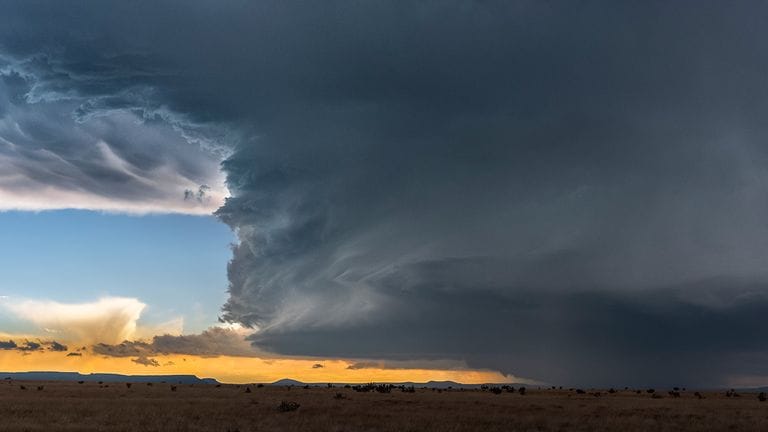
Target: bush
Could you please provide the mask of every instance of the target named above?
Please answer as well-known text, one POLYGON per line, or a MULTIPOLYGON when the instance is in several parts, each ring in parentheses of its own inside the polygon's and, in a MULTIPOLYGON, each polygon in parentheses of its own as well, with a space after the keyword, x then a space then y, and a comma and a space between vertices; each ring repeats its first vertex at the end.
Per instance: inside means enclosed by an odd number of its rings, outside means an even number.
POLYGON ((584 390, 580 389, 577 389, 575 390, 577 394, 585 394, 586 392, 584 390))
POLYGON ((768 397, 765 392, 760 392, 758 395, 758 400, 761 402, 765 402, 768 398, 768 397))
POLYGON ((502 389, 498 387, 492 387, 488 390, 492 393, 498 395, 502 393, 502 389))
POLYGON ((521 387, 518 389, 518 393, 521 395, 525 395, 526 393, 526 389, 525 387, 521 387))
POLYGON ((374 383, 367 383, 369 384, 360 385, 356 385, 352 386, 352 389, 357 392, 369 392, 374 390, 376 386, 374 383))
POLYGON ((297 402, 287 401, 282 401, 278 406, 278 411, 283 412, 289 412, 299 410, 297 409, 301 406, 297 402))
POLYGON ((345 395, 341 393, 337 393, 334 395, 334 399, 340 400, 342 399, 346 399, 345 395))

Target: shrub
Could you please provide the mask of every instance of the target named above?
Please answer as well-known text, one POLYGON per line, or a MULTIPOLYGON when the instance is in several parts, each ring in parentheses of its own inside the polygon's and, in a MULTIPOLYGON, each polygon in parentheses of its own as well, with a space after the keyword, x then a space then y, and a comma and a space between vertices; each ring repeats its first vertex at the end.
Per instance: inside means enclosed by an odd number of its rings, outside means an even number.
POLYGON ((768 398, 768 397, 765 392, 760 392, 758 395, 758 400, 761 402, 765 402, 768 398))
POLYGON ((125 383, 126 387, 130 389, 132 385, 132 383, 125 383))
POLYGON ((584 390, 580 389, 577 389, 575 390, 577 394, 585 394, 586 392, 584 390))
POLYGON ((245 392, 246 393, 251 393, 251 391, 250 387, 246 387, 245 392))
POLYGON ((288 412, 295 411, 301 406, 298 403, 290 401, 282 401, 278 406, 278 411, 283 412, 288 412))
POLYGON ((170 390, 174 392, 177 391, 177 386, 173 385, 170 388, 170 390))
POLYGON ((260 383, 255 387, 259 388, 263 388, 264 386, 264 384, 260 383))
POLYGON ((694 393, 694 396, 698 398, 696 399, 704 399, 704 397, 701 393, 697 391, 697 392, 694 393))
POLYGON ((649 389, 645 391, 650 394, 654 394, 655 392, 655 390, 653 389, 649 389))
POLYGON ((44 390, 44 386, 40 385, 41 386, 37 386, 37 390, 40 391, 44 390))
POLYGON ((518 389, 518 393, 521 395, 525 395, 526 393, 526 389, 525 387, 521 387, 518 389))
POLYGON ((334 399, 340 400, 342 399, 346 399, 345 395, 337 392, 334 396, 334 399))
POLYGON ((498 395, 502 393, 502 389, 498 387, 491 387, 490 390, 491 393, 498 395))
POLYGON ((368 392, 373 391, 376 387, 374 383, 367 383, 369 384, 360 385, 356 385, 352 386, 352 389, 357 392, 368 392))

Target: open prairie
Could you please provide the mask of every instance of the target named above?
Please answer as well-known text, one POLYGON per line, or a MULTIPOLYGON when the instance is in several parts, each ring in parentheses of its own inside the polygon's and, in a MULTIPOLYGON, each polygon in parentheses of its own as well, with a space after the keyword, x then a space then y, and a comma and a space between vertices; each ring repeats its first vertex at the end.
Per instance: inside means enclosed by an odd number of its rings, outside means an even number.
POLYGON ((746 393, 727 398, 724 393, 702 393, 703 399, 696 397, 693 392, 683 392, 677 398, 659 390, 661 398, 625 390, 595 396, 592 390, 580 395, 574 391, 528 389, 525 395, 505 391, 499 394, 478 390, 446 390, 416 389, 415 393, 407 393, 395 388, 389 393, 357 392, 350 388, 249 386, 243 385, 175 385, 163 383, 127 385, 123 383, 27 382, 5 382, 0 385, 0 431, 223 431, 573 431, 616 430, 625 431, 681 431, 768 430, 768 402, 760 402, 756 394, 746 393), (291 403, 299 404, 292 411, 291 403))

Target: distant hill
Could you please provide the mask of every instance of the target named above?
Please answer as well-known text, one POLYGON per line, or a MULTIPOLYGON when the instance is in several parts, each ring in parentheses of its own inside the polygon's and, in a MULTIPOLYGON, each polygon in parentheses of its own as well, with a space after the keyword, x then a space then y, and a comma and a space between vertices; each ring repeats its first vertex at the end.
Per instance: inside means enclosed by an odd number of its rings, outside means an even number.
POLYGON ((199 378, 193 375, 127 375, 104 373, 82 374, 75 372, 36 371, 32 372, 0 372, 0 380, 6 379, 40 381, 81 381, 96 382, 100 381, 107 382, 163 382, 182 384, 218 384, 217 380, 210 378, 199 378))
MULTIPOLYGON (((295 380, 285 378, 287 379, 282 379, 274 382, 270 385, 279 386, 289 386, 293 385, 296 386, 300 386, 307 385, 307 383, 302 382, 295 380)), ((321 384, 325 385, 328 383, 323 383, 321 384)), ((315 384, 310 384, 313 385, 315 384)))

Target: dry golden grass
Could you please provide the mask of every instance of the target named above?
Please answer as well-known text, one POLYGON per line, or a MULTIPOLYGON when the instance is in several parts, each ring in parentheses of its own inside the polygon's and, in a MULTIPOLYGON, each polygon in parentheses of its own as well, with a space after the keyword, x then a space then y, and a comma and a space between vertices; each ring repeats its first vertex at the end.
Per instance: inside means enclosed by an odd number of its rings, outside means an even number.
POLYGON ((698 400, 691 392, 683 392, 681 397, 654 399, 648 394, 625 391, 599 396, 563 391, 529 389, 526 395, 505 392, 501 394, 471 390, 436 391, 419 389, 414 393, 404 393, 396 389, 389 393, 359 393, 349 389, 264 387, 224 385, 220 387, 177 385, 177 391, 171 391, 170 384, 133 384, 129 389, 125 384, 111 383, 106 388, 96 383, 40 382, 7 382, 0 382, 0 430, 5 431, 261 431, 614 431, 768 431, 768 402, 759 402, 756 394, 743 394, 739 397, 727 398, 722 394, 704 393, 705 399, 698 400), (296 411, 282 412, 278 408, 282 401, 297 402, 300 406, 296 411))

